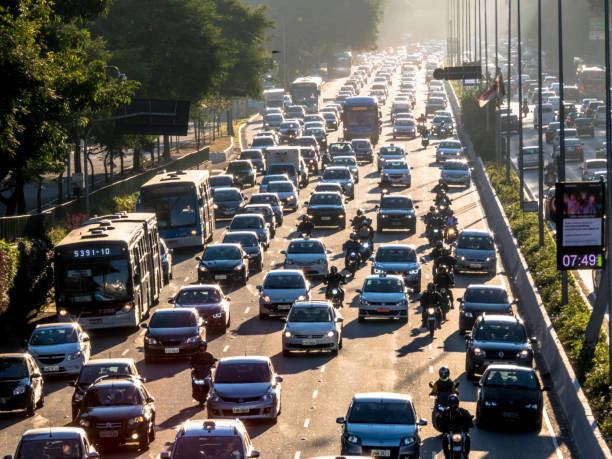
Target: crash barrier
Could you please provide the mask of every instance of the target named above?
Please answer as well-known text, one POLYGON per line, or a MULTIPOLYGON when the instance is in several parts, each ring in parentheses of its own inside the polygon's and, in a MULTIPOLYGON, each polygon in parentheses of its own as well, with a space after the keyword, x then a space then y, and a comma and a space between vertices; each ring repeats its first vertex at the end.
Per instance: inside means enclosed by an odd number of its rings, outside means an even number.
MULTIPOLYGON (((57 225, 73 226, 74 216, 83 215, 85 211, 84 197, 50 208, 39 214, 12 216, 0 218, 0 239, 12 241, 22 237, 40 237, 50 228, 57 225)), ((90 208, 93 209, 114 197, 131 194, 139 190, 140 186, 157 174, 165 170, 172 171, 195 168, 208 168, 209 162, 209 146, 202 149, 143 172, 105 186, 90 193, 90 208)))
POLYGON ((569 360, 552 324, 531 276, 526 262, 519 249, 517 240, 513 236, 502 206, 489 180, 482 159, 476 156, 470 137, 461 127, 461 111, 452 86, 447 83, 446 87, 452 109, 457 121, 457 128, 473 166, 472 179, 482 197, 481 201, 490 228, 494 235, 506 272, 514 293, 519 299, 518 309, 530 332, 530 336, 535 336, 538 340, 540 357, 537 363, 545 369, 541 372, 552 381, 554 390, 561 403, 558 404, 567 422, 580 457, 589 459, 604 458, 611 459, 612 455, 598 427, 594 416, 569 360), (524 288, 527 284, 532 288, 524 288))

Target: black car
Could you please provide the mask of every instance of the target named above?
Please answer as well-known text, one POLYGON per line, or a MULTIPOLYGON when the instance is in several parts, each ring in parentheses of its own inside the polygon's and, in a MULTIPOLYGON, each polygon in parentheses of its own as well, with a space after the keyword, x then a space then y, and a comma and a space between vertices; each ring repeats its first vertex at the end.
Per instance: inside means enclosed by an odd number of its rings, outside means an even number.
POLYGON ((280 227, 283 222, 283 207, 281 202, 276 193, 258 193, 251 195, 249 202, 249 204, 270 204, 274 212, 276 219, 276 226, 280 227))
POLYGON ((261 149, 249 149, 243 150, 240 154, 239 159, 244 160, 250 160, 253 165, 254 165, 256 169, 259 174, 265 174, 266 168, 266 162, 263 153, 261 149))
POLYGON ((471 330, 477 318, 483 313, 508 315, 512 314, 512 305, 517 303, 509 299, 507 291, 503 286, 499 286, 486 284, 470 284, 466 289, 463 296, 456 300, 460 303, 459 314, 459 332, 462 333, 466 331, 471 330))
POLYGON ((206 285, 198 284, 194 285, 183 286, 175 296, 168 299, 169 303, 174 304, 175 308, 192 308, 196 310, 200 316, 205 322, 207 332, 211 331, 225 333, 230 323, 230 306, 231 298, 225 295, 218 284, 210 284, 206 285))
POLYGON ((484 315, 478 318, 471 333, 466 333, 466 374, 469 379, 473 379, 476 373, 482 373, 490 364, 501 363, 508 363, 531 367, 533 362, 533 352, 531 344, 535 342, 535 338, 528 339, 524 325, 520 319, 514 316, 494 315, 484 315))
POLYGON ((205 323, 195 308, 176 308, 172 309, 157 309, 148 324, 143 324, 143 328, 147 330, 144 337, 144 353, 146 362, 151 363, 157 358, 172 358, 189 357, 195 353, 201 343, 205 343, 205 323))
POLYGON ((78 425, 86 431, 90 440, 98 445, 102 444, 115 445, 136 442, 141 450, 146 450, 155 438, 155 407, 153 398, 140 379, 126 377, 114 379, 110 378, 99 381, 90 386, 85 394, 79 410, 78 425))
POLYGON ((519 124, 518 117, 514 114, 502 114, 500 118, 501 122, 501 132, 504 133, 514 132, 518 132, 519 124))
POLYGON ((250 160, 234 160, 229 163, 224 174, 232 174, 234 177, 234 186, 241 187, 248 185, 255 186, 257 177, 256 168, 250 160))
POLYGON ((576 118, 574 121, 574 127, 576 130, 577 137, 586 136, 591 138, 595 136, 594 124, 592 119, 584 118, 576 118))
POLYGON ((412 232, 416 232, 416 216, 415 209, 418 206, 414 206, 411 198, 407 195, 390 194, 383 196, 377 208, 377 226, 376 230, 379 234, 385 229, 407 228, 412 232))
POLYGON ((213 199, 215 220, 226 219, 230 219, 235 215, 241 211, 244 206, 246 201, 240 190, 232 187, 233 188, 225 188, 215 189, 213 192, 213 199))
POLYGON ((80 405, 88 388, 97 381, 103 379, 122 377, 127 376, 140 378, 140 376, 132 358, 111 358, 107 359, 92 359, 84 364, 76 381, 70 382, 70 385, 76 387, 72 397, 72 420, 75 421, 78 415, 80 405))
POLYGON ((206 247, 202 256, 195 259, 200 262, 198 268, 198 283, 219 282, 221 283, 239 281, 242 285, 246 285, 249 273, 247 262, 248 257, 239 244, 214 244, 206 247))
POLYGON ((34 415, 35 409, 41 407, 44 402, 44 384, 41 372, 34 358, 29 354, 22 354, 12 353, 8 354, 0 354, 0 411, 25 410, 28 416, 34 415))
POLYGON ((558 129, 560 129, 560 122, 553 121, 555 122, 550 122, 547 127, 545 133, 545 142, 548 144, 552 144, 558 129))
POLYGON ((269 225, 270 237, 272 238, 276 235, 277 224, 275 215, 272 206, 268 204, 246 204, 241 210, 241 214, 261 214, 264 218, 265 222, 269 225))
POLYGON ((343 196, 336 192, 316 192, 312 194, 307 206, 307 213, 312 219, 314 226, 336 226, 343 229, 346 228, 346 210, 344 206, 344 200, 343 196))
POLYGON ((374 157, 372 144, 369 139, 353 139, 351 142, 357 161, 365 161, 369 163, 373 162, 374 157))
POLYGON ((515 365, 491 365, 485 372, 479 382, 473 384, 480 387, 477 399, 476 422, 478 428, 482 429, 492 425, 500 425, 504 426, 511 422, 530 428, 537 432, 541 431, 542 423, 543 399, 542 391, 549 391, 549 386, 542 386, 534 369, 515 365))
POLYGON ((264 252, 262 248, 256 233, 251 231, 238 231, 234 232, 226 233, 221 243, 239 244, 242 248, 249 258, 249 271, 260 272, 263 268, 263 256, 264 252))

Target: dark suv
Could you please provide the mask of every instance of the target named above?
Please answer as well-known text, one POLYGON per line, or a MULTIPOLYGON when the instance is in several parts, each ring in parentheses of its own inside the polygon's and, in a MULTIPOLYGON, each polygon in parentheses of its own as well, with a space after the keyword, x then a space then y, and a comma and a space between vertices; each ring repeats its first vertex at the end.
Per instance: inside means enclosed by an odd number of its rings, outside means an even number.
POLYGON ((591 137, 591 138, 595 136, 595 130, 593 120, 586 118, 576 118, 574 121, 574 126, 576 130, 577 137, 586 136, 591 137))
POLYGON ((250 159, 246 159, 244 160, 234 160, 229 163, 225 172, 227 174, 232 174, 234 177, 234 186, 238 187, 247 186, 245 185, 255 186, 257 178, 257 171, 250 159))
POLYGON ((146 450, 155 438, 155 407, 153 398, 140 379, 132 377, 105 379, 97 382, 89 387, 81 403, 78 418, 78 425, 86 431, 91 441, 98 444, 106 443, 113 445, 136 442, 141 450, 146 450))
POLYGON ((376 231, 380 233, 385 229, 407 228, 412 232, 416 232, 416 216, 415 207, 410 196, 403 195, 392 194, 383 196, 379 206, 377 206, 377 226, 376 231))
POLYGON ((0 354, 0 410, 5 411, 11 410, 24 409, 29 416, 33 415, 36 408, 42 406, 44 402, 44 383, 41 372, 34 359, 30 354, 0 354))
POLYGON ((307 213, 312 219, 314 226, 337 226, 340 228, 346 228, 346 213, 343 196, 336 192, 317 192, 312 194, 307 209, 307 213))
POLYGON ((531 344, 536 342, 536 338, 528 338, 523 322, 519 318, 512 316, 484 314, 478 318, 471 333, 466 334, 466 374, 469 379, 473 379, 476 373, 483 373, 490 364, 508 363, 531 367, 533 362, 533 352, 531 344))

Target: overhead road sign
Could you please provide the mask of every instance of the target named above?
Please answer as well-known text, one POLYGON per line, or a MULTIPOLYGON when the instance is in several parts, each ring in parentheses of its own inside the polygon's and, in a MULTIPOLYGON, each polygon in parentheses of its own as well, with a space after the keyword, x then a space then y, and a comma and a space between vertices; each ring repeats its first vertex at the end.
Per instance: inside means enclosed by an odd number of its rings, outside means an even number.
POLYGON ((453 67, 447 67, 435 69, 433 73, 433 78, 439 80, 477 80, 482 79, 481 65, 463 65, 465 66, 453 67))
POLYGON ((190 102, 185 100, 133 99, 129 105, 122 106, 116 113, 117 117, 115 128, 117 133, 124 134, 163 135, 186 136, 188 131, 189 111, 190 102))

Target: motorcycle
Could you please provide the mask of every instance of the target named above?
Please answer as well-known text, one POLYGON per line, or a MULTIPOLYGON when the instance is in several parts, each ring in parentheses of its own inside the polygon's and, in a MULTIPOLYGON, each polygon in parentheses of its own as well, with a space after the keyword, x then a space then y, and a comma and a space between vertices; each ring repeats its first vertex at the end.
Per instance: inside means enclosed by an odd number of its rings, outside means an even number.
POLYGON ((331 297, 332 304, 334 308, 338 309, 342 307, 342 298, 341 293, 339 288, 333 287, 329 293, 330 299, 331 297))
POLYGON ((381 199, 382 201, 382 199, 385 195, 389 194, 389 189, 387 188, 381 188, 380 200, 381 199))
POLYGON ((364 240, 360 240, 360 256, 362 260, 366 260, 370 258, 372 256, 373 250, 371 241, 368 239, 364 240))
MULTIPOLYGON (((441 392, 436 395, 431 397, 435 397, 435 399, 432 411, 432 424, 435 429, 442 433, 441 427, 439 423, 441 415, 447 410, 449 409, 448 398, 451 394, 451 392, 441 392)), ((429 387, 433 389, 433 382, 429 382, 429 387)), ((459 387, 459 382, 455 382, 455 387, 459 387)))
POLYGON ((456 226, 448 226, 445 231, 445 241, 449 244, 455 242, 458 236, 458 234, 456 226))
POLYGON ((427 306, 426 323, 428 330, 429 328, 430 337, 433 338, 436 328, 441 328, 440 326, 439 313, 436 306, 427 306))
POLYGON ((210 371, 207 376, 203 376, 196 368, 192 368, 191 375, 193 385, 195 389, 194 392, 194 397, 200 406, 204 406, 206 402, 210 388, 210 371))
POLYGON ((443 234, 442 232, 441 225, 437 224, 439 225, 432 224, 431 228, 427 235, 429 242, 430 245, 433 246, 435 245, 437 241, 439 241, 443 240, 443 234))
POLYGON ((451 301, 449 293, 447 289, 442 287, 439 291, 443 299, 441 307, 442 319, 446 321, 446 315, 450 310, 451 301))
POLYGON ((302 235, 300 236, 304 238, 307 237, 311 237, 313 229, 313 225, 312 224, 308 224, 303 221, 296 225, 297 227, 297 231, 302 235))
POLYGON ((449 445, 449 459, 461 459, 465 458, 466 435, 468 435, 464 432, 455 432, 451 431, 444 434, 447 440, 447 444, 449 445))
POLYGON ((345 262, 345 268, 351 273, 352 277, 358 269, 360 264, 360 258, 359 254, 353 251, 354 252, 350 252, 345 262))
POLYGON ((421 144, 423 148, 427 148, 429 144, 429 137, 425 136, 423 136, 421 142, 421 144))
POLYGON ((361 240, 362 241, 373 241, 373 230, 371 224, 372 224, 372 220, 368 218, 358 227, 353 227, 356 233, 361 240))

